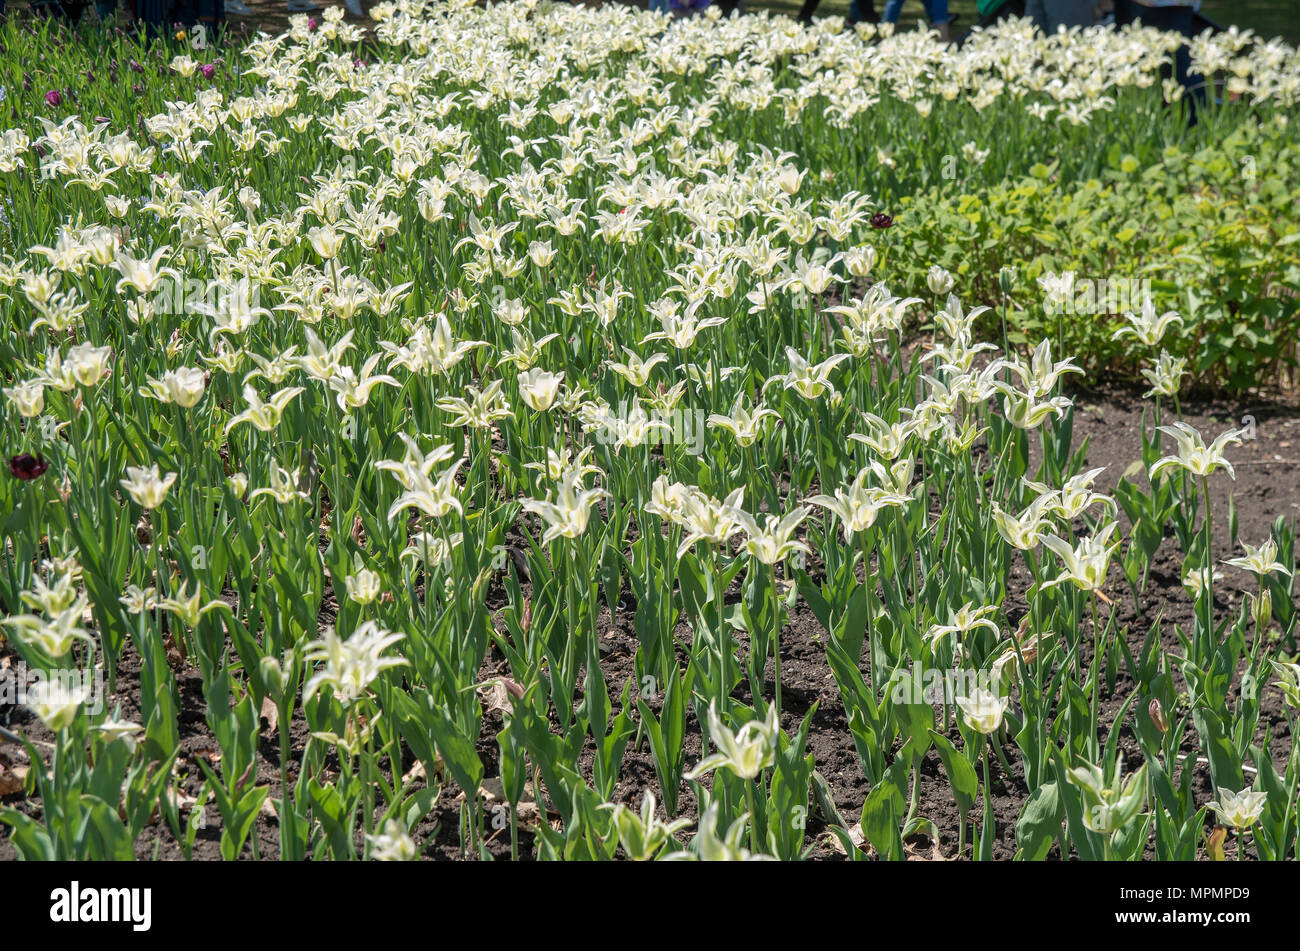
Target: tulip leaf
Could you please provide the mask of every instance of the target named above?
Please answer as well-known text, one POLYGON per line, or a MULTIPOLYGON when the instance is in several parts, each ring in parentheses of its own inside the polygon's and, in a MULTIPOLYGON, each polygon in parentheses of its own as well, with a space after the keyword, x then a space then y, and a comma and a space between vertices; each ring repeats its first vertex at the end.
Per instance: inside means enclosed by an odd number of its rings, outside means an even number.
POLYGON ((1193 721, 1204 752, 1209 761, 1211 776, 1216 789, 1242 790, 1246 785, 1240 761, 1230 740, 1225 734, 1221 720, 1213 711, 1198 705, 1193 711, 1193 721))
POLYGON ((1019 851, 1017 857, 1029 861, 1037 861, 1046 857, 1052 845, 1060 835, 1065 815, 1056 782, 1044 784, 1033 791, 1026 802, 1016 826, 1016 841, 1019 851))
POLYGON ((969 813, 978 792, 978 778, 974 769, 966 757, 957 751, 950 739, 931 729, 930 738, 942 762, 949 779, 951 790, 960 815, 963 819, 969 813))
POLYGON ((903 851, 900 827, 905 812, 905 799, 903 789, 907 774, 909 758, 905 747, 883 778, 871 791, 864 803, 860 823, 862 831, 877 853, 884 859, 897 860, 903 858, 903 851))

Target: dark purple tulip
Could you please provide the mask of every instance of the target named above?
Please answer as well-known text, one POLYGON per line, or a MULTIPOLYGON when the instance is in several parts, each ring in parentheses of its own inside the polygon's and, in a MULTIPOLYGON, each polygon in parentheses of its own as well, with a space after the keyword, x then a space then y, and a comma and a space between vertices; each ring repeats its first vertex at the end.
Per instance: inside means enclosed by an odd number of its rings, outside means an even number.
POLYGON ((57 107, 61 105, 63 101, 63 95, 57 90, 50 90, 45 95, 45 100, 50 107, 57 107))
POLYGON ((892 227, 894 223, 894 219, 890 216, 884 213, 877 213, 871 216, 870 222, 871 226, 876 229, 886 229, 892 227))
POLYGON ((35 456, 25 453, 11 457, 9 461, 9 468, 12 475, 20 480, 25 481, 33 480, 43 474, 48 468, 48 462, 39 454, 35 456))
POLYGON ((200 66, 199 70, 205 79, 212 79, 216 72, 214 64, 204 64, 200 66))
POLYGON ((133 71, 139 73, 144 73, 144 68, 137 60, 131 59, 128 67, 133 71))

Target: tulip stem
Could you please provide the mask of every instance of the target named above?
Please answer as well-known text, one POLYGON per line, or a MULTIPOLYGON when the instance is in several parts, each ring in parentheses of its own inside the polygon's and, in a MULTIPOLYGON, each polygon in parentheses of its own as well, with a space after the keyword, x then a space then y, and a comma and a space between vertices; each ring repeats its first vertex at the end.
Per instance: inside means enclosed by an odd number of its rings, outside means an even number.
POLYGON ((993 742, 992 737, 986 737, 986 742, 983 752, 983 765, 984 787, 983 793, 984 803, 984 820, 981 832, 981 853, 983 850, 983 843, 990 834, 990 825, 993 821, 991 777, 989 749, 993 742))
POLYGON ((919 760, 912 770, 911 783, 911 788, 909 800, 909 809, 902 826, 904 830, 911 824, 919 810, 919 760))
POLYGON ((721 581, 721 558, 720 545, 711 545, 712 575, 714 589, 714 599, 717 605, 715 635, 717 644, 719 669, 718 682, 716 689, 720 708, 724 713, 729 709, 727 701, 731 691, 731 684, 729 672, 730 633, 727 629, 725 609, 725 593, 721 581))
MULTIPOLYGON (((1204 600, 1204 634, 1207 653, 1212 647, 1214 638, 1213 615, 1213 572, 1212 537, 1212 514, 1207 475, 1201 475, 1202 495, 1205 507, 1204 530, 1205 539, 1203 564, 1204 568, 1204 582, 1202 596, 1204 600)), ((1201 654, 1203 659, 1208 654, 1201 654)))
POLYGON ((1101 675, 1101 637, 1098 619, 1098 589, 1092 591, 1091 608, 1093 631, 1093 648, 1091 696, 1090 736, 1091 754, 1094 760, 1098 757, 1098 740, 1097 736, 1099 708, 1099 687, 1101 675))
MULTIPOLYGON (((1002 767, 1008 775, 1012 772, 1010 763, 1000 743, 993 743, 993 739, 990 735, 990 743, 992 743, 994 751, 1002 767)), ((1005 724, 997 732, 1005 732, 1006 729, 1005 724)))
MULTIPOLYGON (((875 678, 875 662, 874 637, 872 627, 872 596, 874 587, 870 570, 870 546, 867 529, 859 533, 863 559, 866 610, 865 611, 865 636, 869 654, 869 661, 865 680, 869 695, 875 703, 875 693, 872 685, 875 678)), ((852 659, 856 662, 860 662, 860 657, 852 659)))
POLYGON ((777 587, 776 566, 773 562, 769 567, 769 580, 771 588, 771 592, 773 615, 773 637, 772 650, 774 661, 774 702, 776 713, 776 721, 779 727, 781 715, 781 669, 780 640, 782 628, 780 614, 780 599, 777 587))
POLYGON ((745 780, 746 798, 750 816, 750 848, 753 853, 757 854, 762 851, 759 838, 757 802, 756 798, 755 781, 753 777, 745 780))
POLYGON ((518 808, 516 802, 509 802, 510 816, 510 835, 511 857, 512 862, 519 860, 518 827, 518 808))

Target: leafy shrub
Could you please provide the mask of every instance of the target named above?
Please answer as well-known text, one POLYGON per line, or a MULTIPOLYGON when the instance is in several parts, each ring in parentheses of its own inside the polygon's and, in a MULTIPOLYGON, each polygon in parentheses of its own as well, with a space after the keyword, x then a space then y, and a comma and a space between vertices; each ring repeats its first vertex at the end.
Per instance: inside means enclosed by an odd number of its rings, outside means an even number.
POLYGON ((1245 123, 1217 144, 1189 153, 1172 146, 1140 158, 1113 144, 1101 177, 1066 184, 1058 179, 1055 165, 1036 165, 1027 176, 969 193, 949 195, 940 187, 903 201, 890 264, 912 291, 923 292, 927 268, 937 263, 956 274, 964 296, 996 306, 985 318, 989 332, 998 334, 1005 309, 1008 342, 1021 344, 1050 334, 1095 371, 1135 375, 1138 358, 1151 356, 1139 342, 1112 340, 1112 333, 1124 323, 1123 312, 1107 310, 1105 295, 1098 294, 1095 306, 1052 308, 1037 278, 1073 272, 1089 288, 1104 281, 1148 288, 1158 310, 1175 309, 1184 320, 1163 342, 1172 355, 1186 358, 1194 383, 1235 391, 1276 381, 1297 367, 1300 307, 1300 147, 1284 120, 1263 124, 1245 123), (997 278, 1003 265, 1016 266, 1019 278, 1005 302, 997 278))

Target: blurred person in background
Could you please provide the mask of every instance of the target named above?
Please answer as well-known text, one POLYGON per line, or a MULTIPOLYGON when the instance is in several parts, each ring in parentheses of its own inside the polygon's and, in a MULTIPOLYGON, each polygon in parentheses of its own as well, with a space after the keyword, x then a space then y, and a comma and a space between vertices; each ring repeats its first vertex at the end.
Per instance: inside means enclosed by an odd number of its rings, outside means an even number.
MULTIPOLYGON (((1193 26, 1195 14, 1200 5, 1200 0, 1115 0, 1115 26, 1120 28, 1133 23, 1178 33, 1187 38, 1194 36, 1193 26)), ((1190 48, 1184 41, 1175 52, 1174 76, 1185 91, 1189 109, 1188 126, 1196 125, 1198 106, 1205 102, 1205 78, 1190 71, 1190 48)))
POLYGON ((861 22, 876 23, 879 19, 872 0, 853 0, 850 4, 848 23, 852 25, 861 22))
POLYGON ((1036 26, 1045 34, 1055 33, 1060 28, 1089 27, 1098 21, 1098 0, 1027 0, 1025 14, 1034 20, 1036 26))
MULTIPOLYGON (((947 0, 922 0, 925 9, 931 25, 938 31, 941 41, 948 42, 950 38, 950 26, 957 16, 949 14, 947 0)), ((897 23, 905 0, 887 0, 881 18, 881 22, 890 23, 897 23)))
MULTIPOLYGON (((850 25, 860 22, 877 22, 877 16, 874 6, 873 0, 851 0, 848 21, 850 25)), ((821 0, 805 0, 797 16, 798 20, 806 25, 811 24, 813 13, 819 4, 821 0)))
POLYGON ((707 9, 710 4, 710 0, 669 0, 669 10, 674 18, 684 18, 696 15, 707 9))

